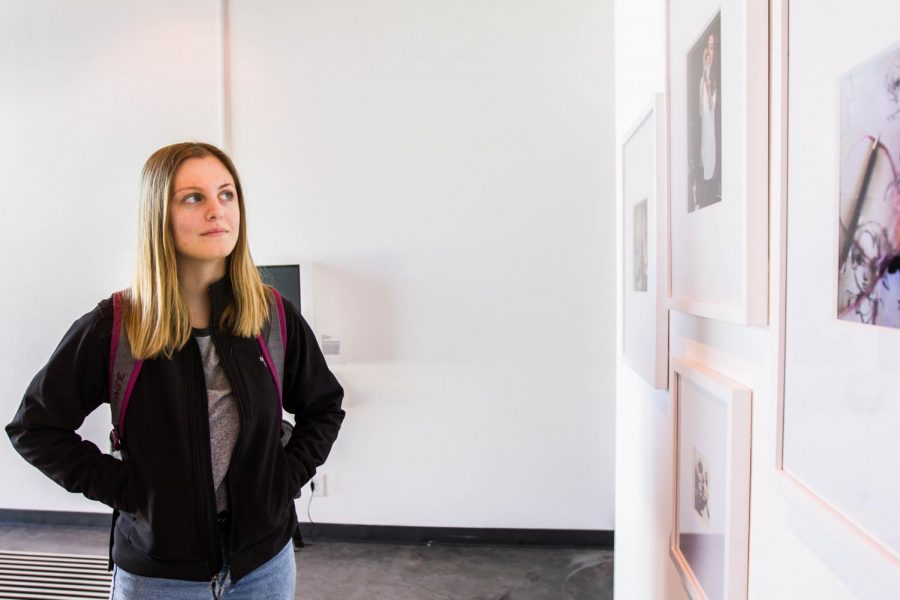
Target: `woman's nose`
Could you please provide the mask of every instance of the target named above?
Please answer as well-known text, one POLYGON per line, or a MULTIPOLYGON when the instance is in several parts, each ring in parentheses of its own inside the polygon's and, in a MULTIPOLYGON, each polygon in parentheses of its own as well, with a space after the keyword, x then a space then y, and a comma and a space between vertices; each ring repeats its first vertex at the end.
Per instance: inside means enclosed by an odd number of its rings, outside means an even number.
POLYGON ((209 204, 209 209, 207 213, 207 218, 210 220, 214 220, 222 217, 224 213, 224 209, 221 202, 217 198, 209 204))

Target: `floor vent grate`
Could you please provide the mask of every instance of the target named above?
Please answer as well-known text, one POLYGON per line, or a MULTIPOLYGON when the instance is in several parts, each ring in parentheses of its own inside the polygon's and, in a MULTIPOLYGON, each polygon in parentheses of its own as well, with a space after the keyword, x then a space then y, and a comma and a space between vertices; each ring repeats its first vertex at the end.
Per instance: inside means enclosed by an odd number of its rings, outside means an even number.
POLYGON ((96 556, 0 551, 0 599, 6 600, 33 599, 51 600, 62 599, 74 600, 87 599, 108 599, 110 590, 111 574, 107 569, 107 558, 96 556))

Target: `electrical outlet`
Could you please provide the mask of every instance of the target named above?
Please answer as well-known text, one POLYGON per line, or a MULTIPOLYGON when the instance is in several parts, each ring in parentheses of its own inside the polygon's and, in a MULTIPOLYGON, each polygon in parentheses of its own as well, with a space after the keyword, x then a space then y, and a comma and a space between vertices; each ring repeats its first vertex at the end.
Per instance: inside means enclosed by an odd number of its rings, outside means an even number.
POLYGON ((327 495, 327 486, 326 478, 325 474, 317 474, 312 478, 311 482, 314 488, 312 495, 315 497, 323 497, 327 495))

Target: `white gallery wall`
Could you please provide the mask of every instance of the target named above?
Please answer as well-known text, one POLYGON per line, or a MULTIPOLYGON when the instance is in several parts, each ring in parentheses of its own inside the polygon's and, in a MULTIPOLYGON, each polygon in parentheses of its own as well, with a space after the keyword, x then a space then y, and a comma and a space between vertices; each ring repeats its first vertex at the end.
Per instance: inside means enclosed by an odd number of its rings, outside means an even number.
MULTIPOLYGON (((313 502, 312 516, 318 522, 435 526, 612 529, 615 410, 614 161, 612 2, 490 2, 232 2, 208 1, 187 3, 89 2, 70 9, 62 2, 6 2, 0 5, 0 114, 4 212, 20 224, 2 238, 0 320, 21 346, 0 350, 0 413, 11 418, 25 387, 70 323, 112 290, 127 285, 132 261, 138 171, 147 154, 163 144, 194 138, 229 145, 244 182, 254 258, 261 264, 309 261, 313 265, 314 329, 341 340, 342 356, 333 368, 347 390, 345 427, 325 468, 328 495, 313 502), (223 23, 228 59, 221 65, 223 23)), ((0 443, 0 467, 17 485, 0 488, 0 508, 97 511, 103 508, 62 491, 0 443)), ((107 414, 86 425, 93 440, 105 438, 107 414)))
MULTIPOLYGON (((770 146, 770 179, 776 184, 770 189, 769 298, 769 325, 761 327, 748 327, 671 312, 670 355, 697 360, 753 389, 751 497, 748 598, 760 600, 822 598, 831 600, 896 598, 897 574, 890 575, 885 561, 858 544, 848 544, 828 534, 819 520, 786 496, 775 472, 776 456, 779 358, 781 233, 784 199, 780 188, 783 152, 777 137, 770 146)), ((655 390, 619 359, 617 368, 616 531, 615 595, 618 600, 677 599, 688 598, 668 553, 672 508, 672 410, 669 392, 655 390)), ((618 147, 651 101, 653 93, 665 92, 665 0, 631 0, 616 2, 616 134, 618 147)), ((771 129, 776 137, 782 127, 781 104, 784 82, 780 59, 784 47, 781 33, 787 7, 784 0, 771 1, 771 129)), ((818 32, 819 3, 796 1, 805 22, 791 24, 809 32, 818 32)), ((622 160, 617 149, 617 165, 622 160)))
MULTIPOLYGON (((186 138, 218 140, 221 130, 217 3, 184 3, 173 0, 155 3, 94 1, 73 3, 45 0, 27 1, 0 1, 0 174, 4 231, 0 239, 0 327, 10 341, 0 352, 0 423, 10 422, 27 386, 72 323, 113 291, 129 285, 134 258, 139 174, 143 162, 157 147, 186 138)), ((18 456, 4 435, 0 443, 0 469, 7 481, 0 489, 0 508, 51 510, 102 511, 104 507, 61 489, 18 456)), ((102 445, 109 431, 109 409, 93 413, 84 427, 86 436, 102 445)))
MULTIPOLYGON (((681 599, 687 597, 678 583, 678 575, 668 553, 668 539, 672 518, 672 412, 668 392, 657 390, 619 358, 617 362, 615 523, 616 537, 614 589, 617 600, 681 599)), ((616 173, 621 173, 621 148, 628 134, 652 105, 654 94, 665 91, 665 24, 664 3, 659 0, 628 1, 618 0, 615 7, 616 133, 616 173)), ((617 288, 621 291, 622 280, 621 231, 617 230, 617 288)), ((622 307, 620 303, 617 312, 617 341, 622 339, 622 307)), ((617 199, 622 198, 621 177, 617 181, 617 199)), ((621 220, 621 200, 618 201, 617 216, 621 220)), ((621 350, 621 340, 616 346, 621 350)))

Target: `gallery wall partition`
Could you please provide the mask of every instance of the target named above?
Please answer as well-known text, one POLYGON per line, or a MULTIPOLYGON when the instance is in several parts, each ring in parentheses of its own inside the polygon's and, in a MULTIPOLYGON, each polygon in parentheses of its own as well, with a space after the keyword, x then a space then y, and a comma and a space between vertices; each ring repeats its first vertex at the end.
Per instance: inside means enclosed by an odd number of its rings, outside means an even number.
POLYGON ((787 36, 790 54, 779 58, 787 62, 789 89, 786 108, 787 180, 783 183, 787 198, 784 217, 781 314, 781 364, 776 465, 779 488, 831 541, 845 548, 868 578, 900 585, 900 475, 900 396, 896 393, 900 339, 900 35, 895 24, 900 21, 900 4, 885 1, 836 6, 823 15, 815 2, 790 2, 787 36), (814 33, 802 24, 813 17, 821 24, 814 33))
MULTIPOLYGON (((900 598, 900 435, 900 398, 895 381, 900 350, 900 29, 900 2, 883 0, 823 4, 815 0, 668 0, 662 3, 622 3, 616 54, 623 56, 616 83, 625 108, 651 87, 641 79, 647 44, 637 33, 654 10, 666 24, 666 47, 654 50, 666 76, 667 164, 657 167, 657 177, 668 167, 668 214, 671 290, 669 298, 668 395, 662 395, 627 373, 618 400, 621 435, 617 445, 617 469, 625 474, 617 539, 622 548, 616 596, 709 599, 829 598, 834 600, 900 598), (645 501, 661 488, 670 492, 663 520, 647 517, 656 508, 645 501), (655 477, 640 481, 632 473, 652 470, 655 477), (665 547, 670 569, 657 568, 665 547)), ((633 112, 618 124, 630 134, 623 146, 622 261, 623 364, 639 372, 627 344, 638 307, 636 287, 642 287, 643 198, 629 195, 628 153, 642 122, 629 127, 633 112)))
POLYGON ((768 3, 751 0, 670 0, 667 5, 667 84, 669 136, 671 254, 671 285, 670 308, 686 313, 748 325, 766 325, 768 315, 768 3))
POLYGON ((666 305, 669 287, 667 203, 667 181, 665 99, 658 93, 628 135, 622 147, 622 193, 623 197, 622 240, 622 307, 623 311, 622 352, 624 361, 656 389, 668 388, 668 357, 669 325, 666 305))

